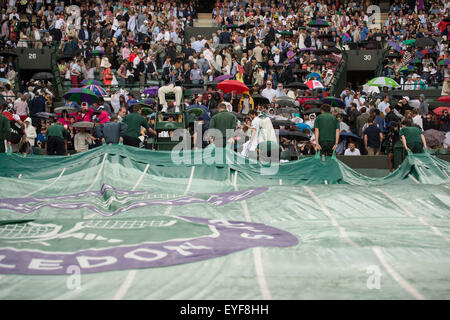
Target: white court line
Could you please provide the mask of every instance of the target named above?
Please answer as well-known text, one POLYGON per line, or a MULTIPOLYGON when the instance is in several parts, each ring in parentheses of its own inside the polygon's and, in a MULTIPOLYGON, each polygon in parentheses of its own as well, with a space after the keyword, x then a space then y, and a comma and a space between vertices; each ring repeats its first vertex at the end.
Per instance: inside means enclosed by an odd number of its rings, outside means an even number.
POLYGON ((379 188, 374 188, 378 191, 384 195, 390 200, 407 214, 411 217, 416 218, 417 218, 419 222, 428 227, 437 235, 450 242, 450 238, 449 238, 444 235, 435 227, 426 222, 422 217, 417 217, 405 207, 402 205, 387 193, 379 188))
POLYGON ((137 271, 135 270, 131 270, 127 275, 126 279, 125 280, 122 284, 119 290, 114 297, 114 300, 119 300, 123 299, 124 296, 130 287, 136 275, 137 271))
POLYGON ((394 270, 392 266, 388 264, 385 258, 380 249, 380 248, 376 247, 372 247, 372 249, 375 254, 381 263, 393 279, 403 288, 415 298, 419 300, 425 300, 425 298, 414 288, 394 270))
POLYGON ((420 183, 415 177, 410 174, 407 175, 417 184, 421 184, 420 183))
POLYGON ((99 177, 103 169, 106 158, 108 154, 106 152, 105 154, 102 161, 100 168, 94 180, 90 186, 85 190, 85 192, 89 191, 94 185, 99 177))
MULTIPOLYGON (((255 271, 257 276, 258 282, 262 296, 264 300, 273 300, 269 289, 267 283, 264 273, 261 256, 261 252, 260 248, 254 248, 252 249, 255 267, 255 271)), ((241 202, 246 220, 247 222, 251 222, 251 220, 246 200, 242 200, 241 202)), ((237 181, 237 172, 236 170, 233 183, 235 191, 239 190, 236 183, 237 181)))
MULTIPOLYGON (((192 182, 194 174, 195 168, 195 166, 192 166, 190 177, 188 183, 188 184, 185 191, 183 195, 185 195, 189 192, 192 182)), ((163 215, 165 216, 169 215, 172 209, 172 206, 168 206, 163 215)))
POLYGON ((64 173, 66 169, 67 168, 63 168, 63 169, 58 177, 51 183, 42 187, 41 188, 30 193, 24 196, 25 198, 30 196, 47 188, 51 186, 57 182, 62 176, 64 173))
POLYGON ((147 165, 144 170, 142 174, 136 183, 131 190, 131 191, 135 191, 135 190, 140 183, 144 177, 150 165, 151 164, 147 164, 147 165))
POLYGON ((320 206, 322 210, 327 216, 330 220, 333 226, 339 229, 341 236, 351 245, 355 247, 359 246, 354 242, 350 238, 347 234, 344 228, 340 226, 336 219, 334 217, 329 211, 324 204, 312 191, 309 187, 305 186, 303 186, 303 187, 310 195, 316 203, 320 206))

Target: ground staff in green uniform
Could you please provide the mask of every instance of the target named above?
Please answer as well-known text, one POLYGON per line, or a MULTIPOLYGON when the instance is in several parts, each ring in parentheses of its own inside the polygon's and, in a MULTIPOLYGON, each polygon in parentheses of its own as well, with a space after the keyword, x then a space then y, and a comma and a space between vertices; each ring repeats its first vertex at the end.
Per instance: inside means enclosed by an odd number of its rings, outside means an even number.
POLYGON ((426 141, 424 136, 420 128, 412 126, 412 122, 409 118, 402 121, 401 129, 399 133, 401 139, 404 147, 408 151, 415 153, 424 153, 424 147, 427 148, 426 141))
POLYGON ((213 137, 215 145, 218 147, 225 147, 227 138, 226 133, 227 130, 236 130, 236 119, 235 115, 227 111, 226 106, 223 102, 218 105, 218 113, 211 118, 209 126, 209 129, 216 129, 220 131, 222 135, 221 139, 213 137))
POLYGON ((332 153, 337 147, 339 140, 340 131, 340 127, 339 120, 334 116, 330 112, 332 107, 328 104, 323 104, 320 109, 321 113, 316 119, 314 123, 315 137, 316 142, 315 149, 321 151, 322 155, 331 155, 332 153))
POLYGON ((148 122, 146 120, 142 115, 141 108, 139 105, 132 105, 132 113, 126 115, 122 121, 124 123, 127 125, 127 132, 123 139, 124 145, 131 145, 129 146, 139 147, 141 141, 138 137, 140 136, 141 132, 141 126, 148 130, 149 128, 148 122))
POLYGON ((11 137, 11 131, 10 122, 8 118, 2 114, 4 107, 4 105, 0 105, 0 153, 4 153, 6 150, 9 141, 11 137), (5 139, 6 141, 6 146, 5 143, 5 139))
POLYGON ((67 146, 68 132, 60 122, 56 122, 50 126, 47 130, 47 141, 46 146, 48 155, 67 155, 67 146))

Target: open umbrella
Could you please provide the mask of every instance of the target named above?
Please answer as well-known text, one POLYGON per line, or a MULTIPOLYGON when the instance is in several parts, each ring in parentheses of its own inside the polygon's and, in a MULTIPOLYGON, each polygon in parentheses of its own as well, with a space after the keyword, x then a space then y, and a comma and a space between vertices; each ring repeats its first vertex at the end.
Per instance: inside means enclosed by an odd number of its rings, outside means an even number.
POLYGON ((242 93, 250 90, 249 89, 244 83, 236 80, 226 80, 221 82, 217 85, 217 89, 219 89, 226 93, 233 93, 231 92, 235 91, 238 93, 242 93))
POLYGON ((221 75, 213 79, 215 80, 212 81, 215 81, 220 82, 225 80, 232 79, 233 77, 233 75, 229 74, 224 74, 226 75, 221 75))
POLYGON ((141 93, 154 96, 158 95, 158 91, 159 87, 157 86, 152 86, 147 88, 141 93))
POLYGON ((290 83, 286 85, 286 87, 298 89, 304 90, 309 89, 307 85, 301 82, 292 82, 294 83, 290 83))
POLYGON ((69 54, 63 54, 57 57, 57 61, 61 61, 62 60, 67 61, 73 59, 73 56, 69 54))
POLYGON ((302 48, 301 51, 314 51, 317 49, 310 47, 312 48, 302 48))
POLYGON ((314 78, 321 79, 321 75, 319 73, 313 72, 315 73, 311 73, 306 76, 307 79, 312 79, 314 78))
POLYGON ((433 108, 444 107, 450 107, 450 102, 433 101, 430 101, 429 103, 428 101, 429 107, 433 109, 433 108))
POLYGON ((316 80, 310 80, 305 84, 307 85, 309 89, 319 89, 324 88, 323 84, 320 81, 316 80))
POLYGON ((377 77, 372 79, 364 85, 371 87, 371 86, 380 87, 392 87, 396 88, 400 86, 396 81, 390 78, 386 77, 377 77))
POLYGON ((45 119, 49 119, 51 117, 58 117, 58 115, 54 113, 42 112, 38 112, 40 113, 36 113, 35 116, 39 118, 45 119))
POLYGON ((257 94, 253 95, 252 97, 255 105, 261 105, 270 104, 270 100, 265 97, 261 95, 257 94))
POLYGON ((100 56, 104 55, 104 51, 102 50, 93 50, 92 52, 92 56, 100 56))
POLYGON ((450 95, 446 95, 448 96, 442 96, 437 99, 437 101, 442 102, 450 102, 450 95))
POLYGON ((275 99, 275 103, 281 106, 286 106, 294 108, 295 106, 295 100, 287 96, 282 96, 275 99))
POLYGON ((445 66, 446 66, 450 65, 450 59, 441 59, 438 63, 438 65, 445 66))
POLYGON ((271 122, 272 120, 272 125, 275 126, 290 126, 295 125, 295 123, 289 120, 278 120, 272 119, 271 122))
POLYGON ((56 113, 61 113, 65 110, 69 113, 73 113, 78 111, 78 109, 74 107, 70 106, 61 106, 63 107, 58 107, 53 110, 56 113))
POLYGON ((189 91, 191 95, 197 95, 202 94, 206 92, 203 88, 192 88, 185 91, 187 92, 189 91))
POLYGON ((326 63, 324 61, 320 60, 315 60, 311 62, 311 64, 316 65, 325 65, 326 63))
POLYGON ((298 113, 299 111, 299 109, 294 107, 286 107, 282 108, 278 108, 276 111, 279 113, 277 114, 286 113, 298 113))
POLYGON ((415 44, 416 40, 414 39, 407 39, 409 40, 404 40, 402 43, 406 45, 411 46, 411 45, 415 44))
POLYGON ((312 21, 308 23, 308 26, 313 27, 319 28, 324 27, 328 27, 329 25, 325 20, 319 19, 313 19, 312 21))
POLYGON ((69 101, 74 101, 79 103, 84 102, 91 104, 98 101, 99 99, 98 95, 97 97, 94 92, 85 88, 72 88, 71 90, 63 95, 63 98, 69 101))
POLYGON ((334 97, 327 97, 320 100, 323 102, 329 104, 333 107, 345 107, 345 102, 338 98, 334 97))
POLYGON ((423 48, 429 46, 434 46, 436 43, 434 39, 430 37, 424 37, 417 39, 414 44, 415 46, 416 47, 423 48))
POLYGON ((331 54, 331 51, 327 49, 318 49, 313 53, 319 56, 322 56, 331 54))
POLYGON ((433 129, 428 129, 423 132, 426 142, 428 147, 441 146, 442 146, 442 144, 445 139, 446 134, 442 131, 433 129))
POLYGON ((77 122, 73 124, 73 127, 76 128, 86 128, 90 129, 94 127, 94 123, 93 122, 83 121, 79 121, 81 122, 77 122))
POLYGON ((421 55, 432 54, 434 53, 434 51, 430 49, 426 49, 422 51, 421 50, 421 55))
POLYGON ((0 78, 0 84, 5 85, 6 84, 10 84, 9 80, 5 78, 0 78))
POLYGON ((199 120, 204 120, 208 124, 212 116, 211 112, 206 106, 202 105, 195 104, 186 108, 186 111, 191 112, 199 116, 199 120))
POLYGON ((393 41, 388 41, 388 45, 394 50, 398 52, 401 52, 402 50, 401 46, 397 43, 393 41))
POLYGON ((6 50, 2 50, 1 52, 0 50, 0 56, 7 57, 7 56, 18 57, 18 55, 13 51, 6 50))
POLYGON ((344 132, 340 132, 340 137, 346 139, 350 139, 348 138, 359 140, 362 138, 357 135, 351 132, 342 131, 344 132))
POLYGON ((309 141, 310 139, 309 135, 306 134, 299 131, 280 130, 279 129, 278 135, 281 137, 283 137, 290 140, 303 141, 309 141))
POLYGON ((304 111, 303 110, 303 114, 309 114, 316 113, 320 113, 320 109, 318 108, 310 108, 312 109, 308 109, 304 111))
POLYGON ((411 65, 406 65, 408 66, 405 66, 399 69, 399 72, 406 73, 417 70, 417 68, 411 65))
POLYGON ((106 90, 101 87, 102 86, 92 85, 87 85, 82 87, 85 88, 93 92, 94 92, 95 95, 100 96, 106 96, 107 94, 106 90))
POLYGON ((51 80, 53 79, 53 75, 51 73, 47 72, 41 72, 34 74, 32 77, 32 79, 37 80, 51 80))
POLYGON ((437 108, 433 110, 432 109, 433 113, 435 113, 437 115, 441 116, 442 114, 445 110, 450 111, 450 108, 448 107, 439 107, 437 108))
POLYGON ((388 54, 387 53, 386 58, 400 58, 404 57, 399 53, 397 52, 392 52, 388 54))
POLYGON ((81 84, 84 86, 89 85, 93 85, 102 86, 102 83, 96 80, 95 80, 90 79, 86 80, 81 81, 81 84))

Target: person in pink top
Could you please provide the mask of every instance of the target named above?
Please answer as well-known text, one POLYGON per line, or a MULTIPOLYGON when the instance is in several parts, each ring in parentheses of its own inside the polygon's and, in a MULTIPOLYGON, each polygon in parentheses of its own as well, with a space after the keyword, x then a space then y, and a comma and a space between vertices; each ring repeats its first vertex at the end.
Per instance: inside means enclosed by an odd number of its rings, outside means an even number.
POLYGON ((62 116, 58 119, 58 122, 62 123, 62 124, 66 129, 66 131, 71 123, 71 121, 67 110, 63 110, 62 112, 62 116))
POLYGON ((76 122, 84 121, 91 122, 94 111, 92 108, 88 108, 88 104, 83 102, 81 106, 80 110, 77 114, 75 118, 76 120, 76 122))
POLYGON ((23 121, 27 118, 28 110, 28 105, 26 101, 26 95, 21 95, 20 100, 16 101, 14 104, 14 110, 15 114, 19 115, 21 120, 23 121))
POLYGON ((98 116, 99 119, 101 124, 105 124, 105 123, 110 121, 109 114, 104 108, 105 107, 101 106, 99 108, 100 114, 98 116))

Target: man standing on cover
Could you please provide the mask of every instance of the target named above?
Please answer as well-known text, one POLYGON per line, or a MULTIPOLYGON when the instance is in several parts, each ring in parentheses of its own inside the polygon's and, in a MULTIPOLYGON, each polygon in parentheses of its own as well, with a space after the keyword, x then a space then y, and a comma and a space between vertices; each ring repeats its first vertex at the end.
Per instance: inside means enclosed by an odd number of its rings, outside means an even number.
POLYGON ((123 143, 130 146, 139 147, 140 143, 139 137, 141 132, 141 126, 148 130, 149 128, 148 124, 144 117, 141 114, 141 107, 138 105, 132 105, 132 113, 125 116, 121 123, 127 124, 127 130, 123 143))
POLYGON ((339 141, 340 131, 340 127, 339 120, 334 116, 330 113, 331 107, 329 104, 323 104, 320 109, 321 113, 315 120, 314 125, 314 131, 316 144, 315 145, 315 149, 321 151, 323 161, 325 155, 331 155, 337 147, 339 141))
POLYGON ((218 105, 218 113, 211 118, 209 126, 209 129, 216 129, 220 131, 222 136, 220 139, 212 134, 211 141, 214 141, 216 147, 225 147, 227 141, 226 130, 236 130, 236 119, 235 115, 227 111, 225 102, 218 105))

